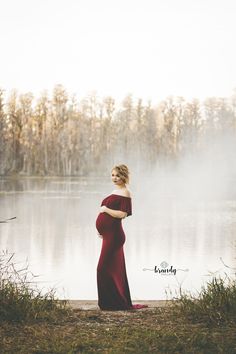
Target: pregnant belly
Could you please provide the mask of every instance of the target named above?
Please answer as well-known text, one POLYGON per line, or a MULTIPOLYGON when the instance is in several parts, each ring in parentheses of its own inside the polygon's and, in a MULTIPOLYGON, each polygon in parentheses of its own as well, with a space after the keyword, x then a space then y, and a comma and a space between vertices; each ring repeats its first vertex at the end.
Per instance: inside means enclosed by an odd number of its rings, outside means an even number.
POLYGON ((115 218, 106 213, 100 213, 97 218, 96 221, 96 227, 98 231, 101 235, 106 232, 113 231, 117 225, 117 222, 120 220, 117 218, 115 218))

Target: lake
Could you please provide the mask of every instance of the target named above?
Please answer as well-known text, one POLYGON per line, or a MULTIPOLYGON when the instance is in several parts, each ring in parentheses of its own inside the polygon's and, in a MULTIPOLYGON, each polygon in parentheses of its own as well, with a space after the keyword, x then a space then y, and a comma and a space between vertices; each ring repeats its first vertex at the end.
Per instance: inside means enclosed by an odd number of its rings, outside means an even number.
MULTIPOLYGON (((154 300, 170 298, 177 295, 179 287, 194 294, 215 275, 232 275, 235 270, 226 267, 236 268, 235 253, 236 213, 236 196, 204 198, 204 193, 197 197, 193 194, 190 198, 183 198, 182 194, 169 187, 169 181, 160 177, 157 189, 150 189, 148 183, 141 192, 137 185, 131 186, 133 215, 121 221, 127 238, 124 247, 126 267, 130 290, 132 300, 154 300)), ((16 219, 0 224, 0 250, 7 250, 14 253, 16 261, 22 264, 27 261, 32 272, 37 275, 38 286, 44 290, 55 286, 57 297, 73 299, 97 299, 96 269, 101 249, 102 241, 97 234, 95 223, 102 200, 113 191, 114 187, 109 179, 104 177, 94 178, 5 178, 0 179, 0 220, 16 216, 16 219)))

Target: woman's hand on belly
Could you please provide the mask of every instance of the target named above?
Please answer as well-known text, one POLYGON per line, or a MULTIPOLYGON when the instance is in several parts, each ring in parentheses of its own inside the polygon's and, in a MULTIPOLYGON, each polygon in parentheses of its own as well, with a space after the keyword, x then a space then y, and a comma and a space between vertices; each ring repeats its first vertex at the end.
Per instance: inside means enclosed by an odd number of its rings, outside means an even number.
POLYGON ((104 205, 100 207, 100 212, 102 213, 106 212, 106 206, 104 205))
POLYGON ((98 237, 103 238, 103 237, 98 231, 97 233, 98 237))

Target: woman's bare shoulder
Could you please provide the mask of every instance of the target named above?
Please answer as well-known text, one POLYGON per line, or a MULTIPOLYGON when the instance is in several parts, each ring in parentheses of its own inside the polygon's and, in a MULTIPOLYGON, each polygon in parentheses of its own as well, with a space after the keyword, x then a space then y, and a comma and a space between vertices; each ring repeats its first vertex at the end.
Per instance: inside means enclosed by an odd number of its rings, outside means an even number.
POLYGON ((122 195, 126 197, 130 197, 131 198, 132 197, 131 192, 130 190, 126 189, 125 188, 122 195))
POLYGON ((133 198, 132 197, 131 191, 126 188, 121 191, 117 190, 115 190, 113 192, 113 194, 121 195, 121 196, 133 198))

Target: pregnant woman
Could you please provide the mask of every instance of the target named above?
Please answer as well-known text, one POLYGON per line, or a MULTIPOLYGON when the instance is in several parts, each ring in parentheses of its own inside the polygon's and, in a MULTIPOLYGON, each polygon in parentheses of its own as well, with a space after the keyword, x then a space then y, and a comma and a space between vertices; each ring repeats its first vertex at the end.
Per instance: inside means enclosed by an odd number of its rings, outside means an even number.
POLYGON ((97 268, 98 305, 101 310, 132 310, 149 307, 146 305, 137 304, 133 305, 131 300, 129 287, 127 278, 123 246, 125 242, 125 234, 122 225, 121 220, 126 217, 132 214, 132 205, 130 193, 126 187, 126 185, 129 181, 129 171, 127 165, 119 165, 112 168, 112 180, 116 187, 114 191, 102 201, 100 211, 96 221, 96 228, 101 238, 103 239, 101 252, 97 268))

